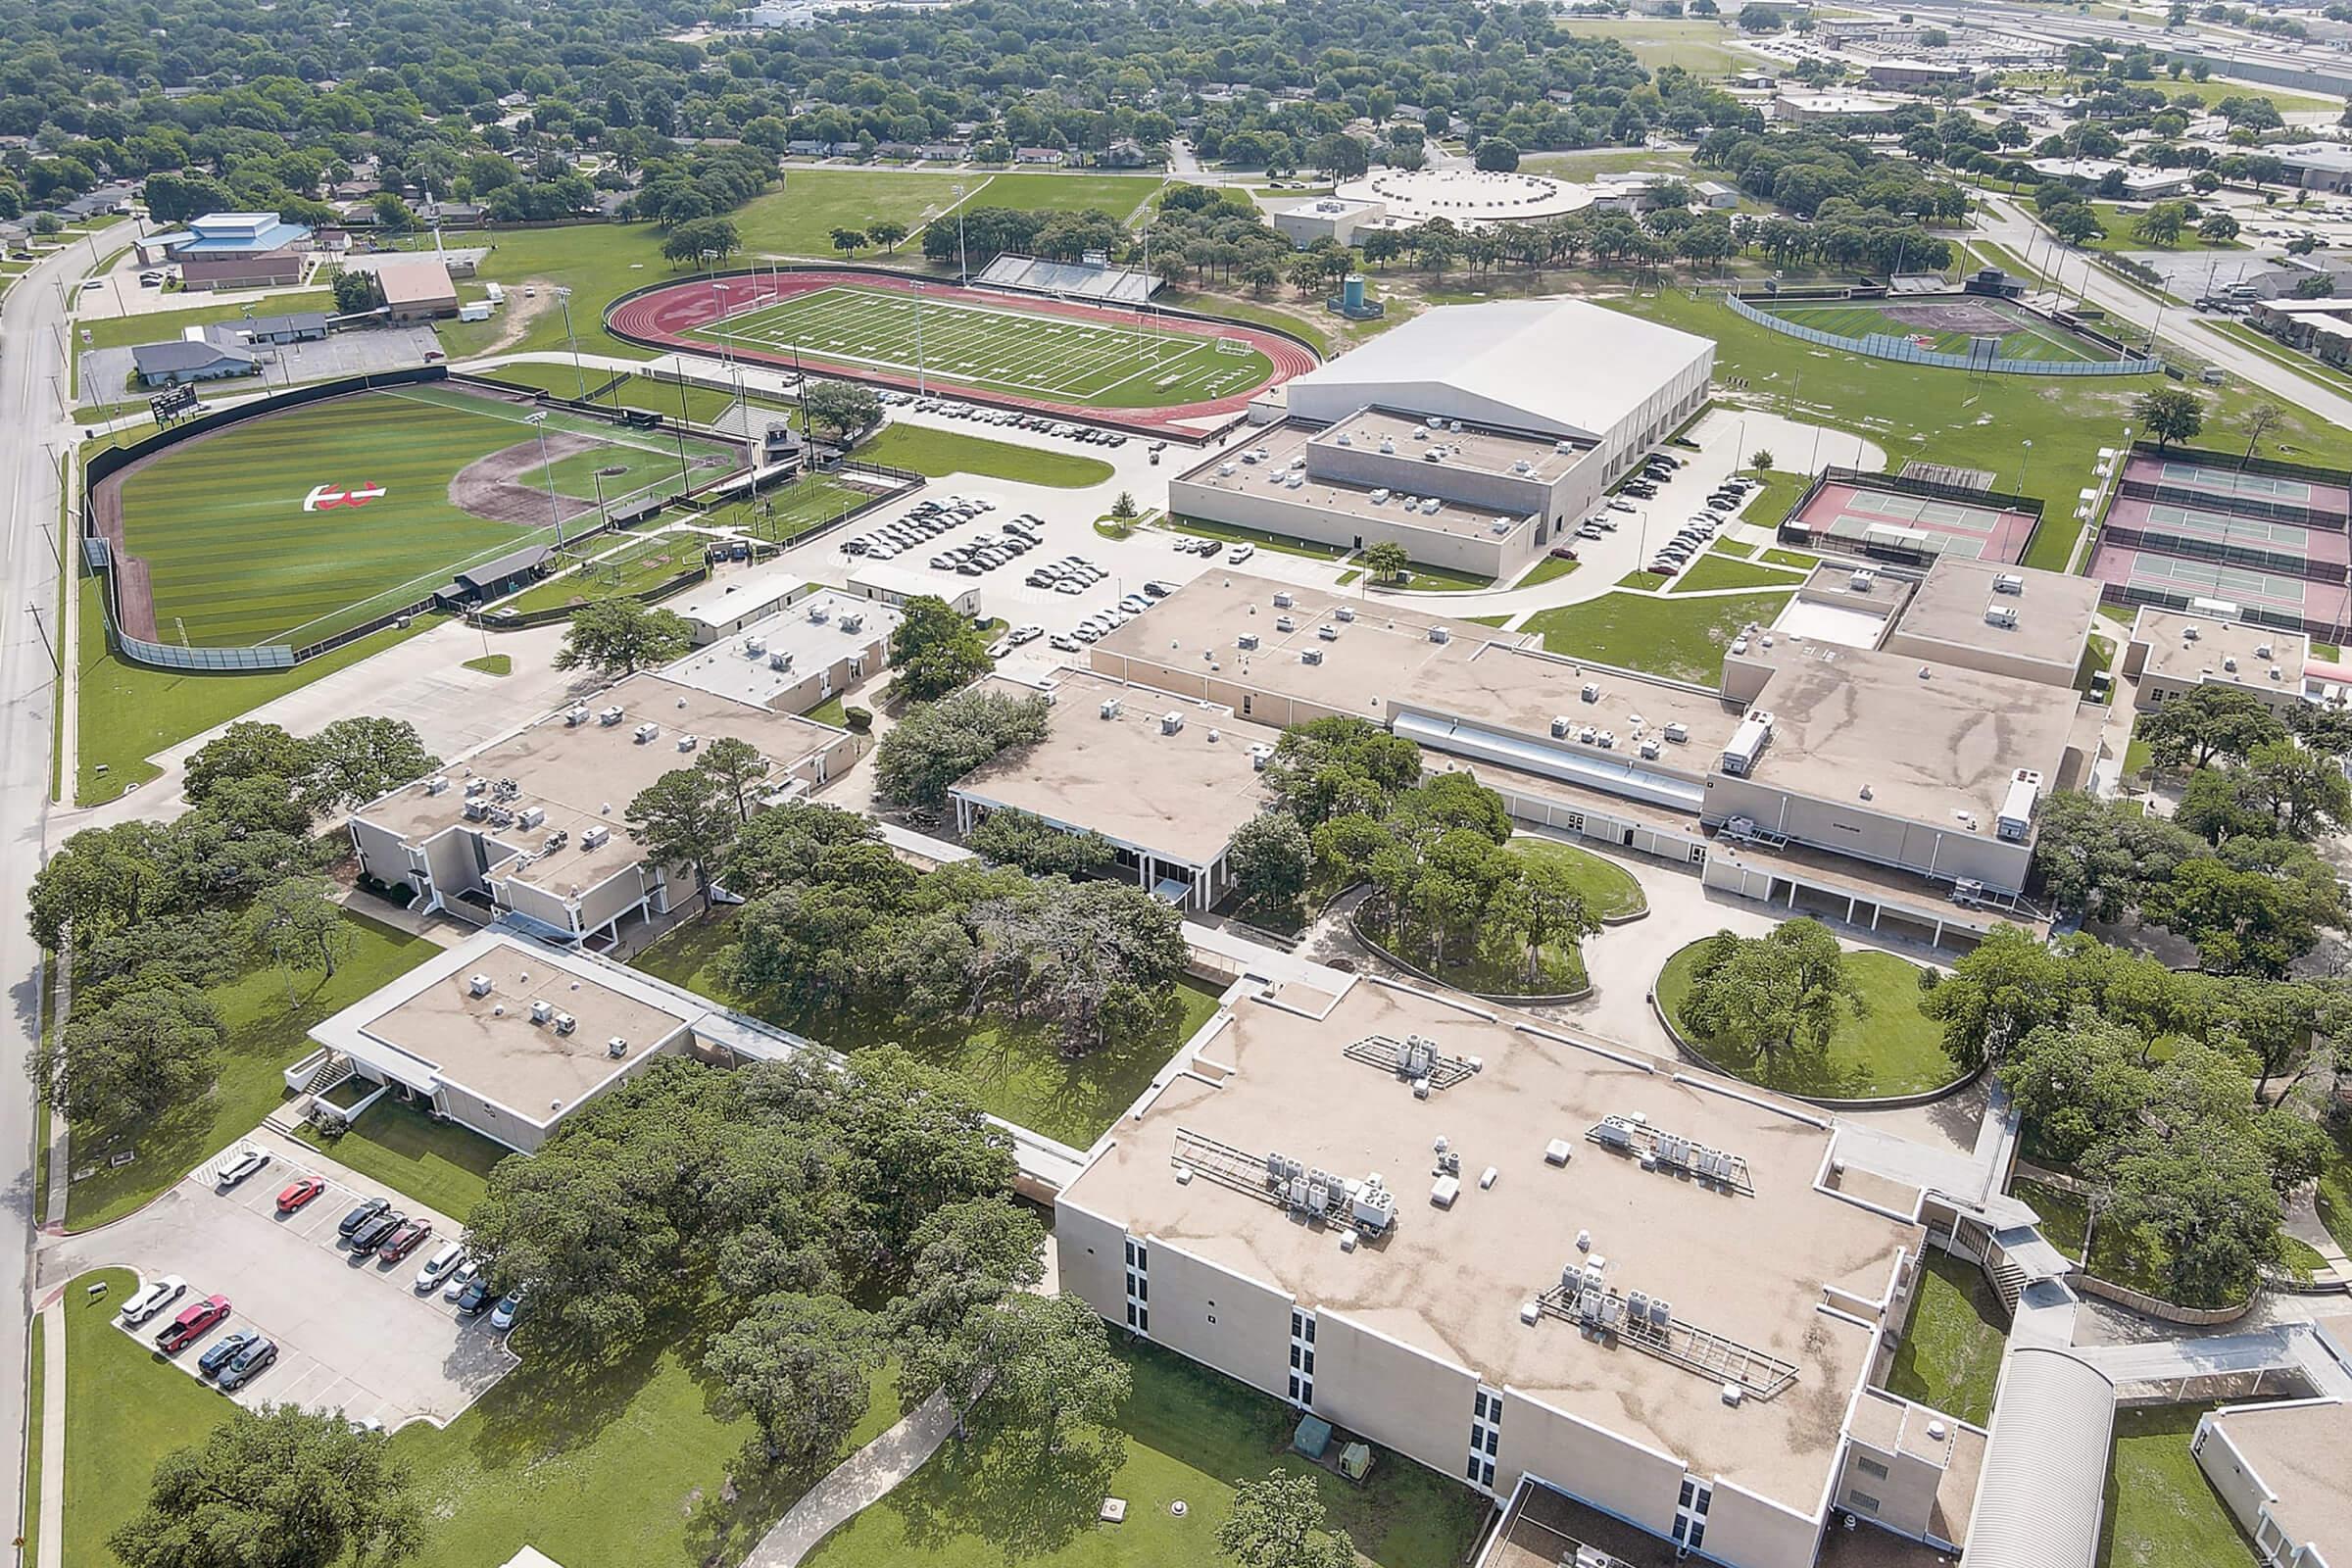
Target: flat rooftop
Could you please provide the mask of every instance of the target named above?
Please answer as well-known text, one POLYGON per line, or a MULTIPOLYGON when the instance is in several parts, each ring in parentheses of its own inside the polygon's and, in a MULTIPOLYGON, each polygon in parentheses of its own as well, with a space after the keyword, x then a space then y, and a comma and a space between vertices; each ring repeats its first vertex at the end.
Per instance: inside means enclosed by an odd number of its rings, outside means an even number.
POLYGON ((763 708, 838 661, 858 654, 879 640, 885 643, 904 617, 895 608, 828 589, 697 650, 661 671, 664 678, 713 695, 763 708), (780 656, 791 661, 783 670, 774 667, 773 661, 780 656), (856 631, 844 630, 845 613, 858 627, 856 631))
POLYGON ((2262 691, 2301 692, 2310 640, 2302 633, 2149 607, 2138 611, 2131 634, 2132 643, 2147 645, 2144 672, 2187 684, 2211 681, 2262 691), (2275 667, 2281 671, 2276 679, 2269 672, 2275 667))
POLYGON ((2352 1412, 2339 1402, 2300 1403, 2281 1407, 2242 1406, 2214 1414, 2214 1419, 2276 1499, 2271 1505, 2272 1515, 2297 1544, 2312 1544, 2328 1562, 2352 1561, 2352 1494, 2344 1488, 2344 1478, 2352 1469, 2352 1412))
MULTIPOLYGON (((1548 483, 1575 467, 1593 449, 1593 444, 1562 441, 1537 435, 1464 423, 1457 429, 1447 420, 1441 429, 1425 416, 1371 407, 1340 420, 1310 437, 1312 447, 1352 447, 1381 452, 1386 442, 1397 457, 1425 461, 1432 451, 1444 451, 1443 466, 1548 483)), ((1429 463, 1434 472, 1441 464, 1429 463)))
MULTIPOLYGON (((990 805, 1023 810, 1067 827, 1091 829, 1122 843, 1199 866, 1213 864, 1239 828, 1261 810, 1266 799, 1250 750, 1279 742, 1279 729, 1238 719, 1226 709, 1125 684, 1088 669, 1064 666, 1046 679, 1056 695, 1046 741, 1000 756, 956 783, 956 791, 990 805), (1163 734, 1162 716, 1181 713, 1182 728, 1163 734), (1103 717, 1103 706, 1116 701, 1115 715, 1103 717)), ((995 676, 987 686, 1018 695, 1034 695, 1036 687, 995 676)))
MULTIPOLYGON (((1526 522, 1535 513, 1509 513, 1445 499, 1435 514, 1405 508, 1404 495, 1394 488, 1358 485, 1305 474, 1295 488, 1285 482, 1295 461, 1303 461, 1318 430, 1300 422, 1258 428, 1252 441, 1215 452, 1178 478, 1223 492, 1263 496, 1383 525, 1456 536, 1498 538, 1526 522), (1375 504, 1373 494, 1384 493, 1389 499, 1375 504), (1510 525, 1498 535, 1495 524, 1510 525)), ((1442 471, 1432 470, 1432 484, 1443 478, 1442 471)))
POLYGON ((2078 705, 2073 694, 2039 682, 1862 649, 1775 636, 1770 647, 1754 641, 1747 656, 1777 665, 1752 706, 1774 715, 1773 737, 1749 774, 1759 785, 1813 799, 1853 802, 1878 813, 1949 827, 1961 812, 1974 813, 1980 831, 1989 836, 2016 768, 2041 771, 2045 791, 2056 790, 2078 705))
POLYGON ((633 797, 666 772, 693 765, 700 744, 723 737, 741 738, 760 749, 777 778, 841 738, 839 730, 679 683, 643 671, 587 700, 587 721, 570 725, 561 710, 447 764, 437 776, 450 782, 436 793, 429 779, 411 783, 353 813, 414 844, 465 825, 489 835, 517 855, 531 855, 527 880, 537 887, 592 886, 638 860, 622 814, 633 797), (511 815, 511 822, 466 818, 467 783, 488 781, 478 799, 511 815), (584 830, 600 824, 612 829, 611 841, 598 848, 584 843, 584 830), (620 722, 605 725, 594 715, 613 706, 623 710, 620 722), (655 738, 639 743, 635 731, 646 722, 660 726, 655 738), (544 818, 525 828, 520 814, 535 807, 544 818), (512 780, 512 798, 495 800, 496 786, 512 780), (683 736, 698 737, 697 753, 679 749, 683 736), (567 836, 561 847, 548 847, 559 830, 567 836))
POLYGON ((636 986, 608 966, 492 931, 451 949, 318 1025, 314 1036, 410 1083, 428 1076, 472 1093, 540 1125, 577 1102, 710 1010, 669 1000, 652 985, 636 986), (534 1000, 577 1020, 569 1034, 530 1017, 534 1000), (489 978, 489 994, 473 996, 471 982, 476 974, 489 978), (616 1037, 628 1043, 623 1057, 612 1056, 608 1043, 616 1037))
POLYGON ((1831 1134, 1791 1114, 1535 1035, 1431 996, 1358 978, 1325 1009, 1320 992, 1284 987, 1277 1004, 1248 996, 1201 1053, 1231 1070, 1216 1084, 1182 1073, 1134 1118, 1115 1127, 1102 1155, 1063 1194, 1074 1205, 1247 1275, 1560 1410, 1647 1445, 1807 1515, 1819 1506, 1849 1401, 1868 1370, 1871 1331, 1819 1309, 1831 1285, 1867 1302, 1886 1298, 1900 1250, 1920 1245, 1922 1230, 1817 1190, 1831 1134), (1610 1287, 1668 1297, 1679 1319, 1796 1366, 1793 1384, 1729 1408, 1716 1380, 1621 1344, 1603 1345, 1550 1315, 1524 1325, 1520 1305, 1558 1284, 1582 1229, 1607 1262, 1610 1287), (1278 1152, 1349 1179, 1385 1172, 1399 1214, 1388 1238, 1344 1253, 1331 1230, 1215 1180, 1174 1180, 1179 1128, 1258 1156, 1278 1152), (1640 1112, 1653 1125, 1745 1159, 1756 1196, 1702 1187, 1604 1151, 1584 1135, 1605 1117, 1640 1112), (1377 1034, 1398 1042, 1415 1033, 1434 1039, 1448 1057, 1483 1057, 1483 1071, 1419 1101, 1394 1072, 1346 1057, 1347 1047, 1377 1034), (1433 1139, 1442 1132, 1463 1158, 1462 1193, 1448 1211, 1429 1202, 1433 1139), (1567 1167, 1548 1166, 1544 1149, 1556 1138, 1573 1148, 1567 1167), (1501 1175, 1482 1192, 1476 1172, 1493 1163, 1501 1175))
POLYGON ((2032 660, 2072 665, 2080 661, 2100 598, 2100 584, 2085 577, 1945 556, 1938 558, 1917 589, 1897 624, 1901 634, 1939 643, 1997 652, 2032 660), (1997 606, 2015 613, 2016 625, 1998 625, 1987 620, 1987 612, 1997 606), (2002 578, 2018 584, 2018 592, 2001 592, 2002 578))
MULTIPOLYGON (((1690 730, 1690 771, 1701 771, 1737 728, 1738 710, 1711 691, 1544 654, 1527 637, 1337 590, 1299 587, 1214 566, 1170 596, 1153 614, 1129 623, 1094 646, 1094 667, 1115 676, 1128 659, 1162 665, 1189 676, 1211 670, 1214 678, 1386 722, 1399 705, 1504 731, 1548 738, 1551 719, 1560 714, 1632 738, 1637 714, 1648 728, 1682 721, 1690 730), (1243 652, 1236 641, 1245 632, 1259 637, 1257 651, 1243 652), (1307 648, 1321 650, 1321 663, 1302 663, 1298 655, 1307 648), (1599 687, 1594 703, 1581 700, 1587 683, 1599 687), (1446 641, 1430 641, 1431 627, 1446 628, 1446 641), (1277 593, 1291 596, 1290 610, 1275 606, 1277 593), (1339 633, 1329 642, 1318 634, 1327 623, 1339 633), (1351 622, 1338 618, 1343 606, 1356 614, 1351 622)), ((1133 678, 1152 684, 1141 669, 1133 678)))

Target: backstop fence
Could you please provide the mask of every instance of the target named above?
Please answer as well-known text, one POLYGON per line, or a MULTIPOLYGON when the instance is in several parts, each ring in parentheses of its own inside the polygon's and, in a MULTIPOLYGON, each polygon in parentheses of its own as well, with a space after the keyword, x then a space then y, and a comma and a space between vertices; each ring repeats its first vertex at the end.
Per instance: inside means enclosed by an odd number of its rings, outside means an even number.
POLYGON ((2065 376, 2101 376, 2145 374, 2163 370, 2162 360, 2132 355, 2112 361, 2044 361, 1964 355, 1925 349, 1895 334, 1874 332, 1855 339, 1798 323, 1755 307, 1728 291, 1723 302, 1740 316, 1767 329, 1824 347, 1836 348, 1888 361, 1944 368, 2019 374, 2065 376))

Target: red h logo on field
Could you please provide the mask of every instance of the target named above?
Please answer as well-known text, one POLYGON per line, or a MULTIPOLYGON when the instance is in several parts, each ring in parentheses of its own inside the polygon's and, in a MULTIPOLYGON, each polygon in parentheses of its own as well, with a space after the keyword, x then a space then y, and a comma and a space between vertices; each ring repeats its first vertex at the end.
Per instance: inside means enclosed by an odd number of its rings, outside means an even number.
POLYGON ((347 488, 322 484, 313 488, 303 501, 303 511, 310 513, 344 507, 359 508, 387 494, 384 486, 373 484, 364 484, 347 488))

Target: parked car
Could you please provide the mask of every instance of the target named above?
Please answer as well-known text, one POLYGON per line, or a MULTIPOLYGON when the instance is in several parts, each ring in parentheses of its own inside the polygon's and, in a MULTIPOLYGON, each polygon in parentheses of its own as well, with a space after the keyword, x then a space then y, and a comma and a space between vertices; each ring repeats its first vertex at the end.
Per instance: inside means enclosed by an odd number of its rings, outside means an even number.
POLYGON ((238 1330, 226 1334, 206 1348, 198 1360, 199 1375, 209 1378, 215 1375, 237 1354, 261 1337, 256 1331, 238 1330))
POLYGON ((226 1319, 230 1309, 228 1298, 219 1295, 214 1295, 184 1308, 156 1338, 157 1348, 167 1354, 173 1354, 226 1319))
POLYGON ((1023 645, 1045 635, 1043 628, 1032 623, 1013 628, 1007 635, 1007 641, 1016 646, 1023 645))
POLYGON ((265 1338, 257 1338, 223 1365, 217 1376, 217 1386, 225 1393, 243 1386, 274 1363, 279 1349, 274 1342, 265 1338))
POLYGON ((149 1321, 166 1306, 179 1298, 188 1288, 184 1279, 175 1275, 168 1275, 148 1283, 126 1299, 120 1311, 120 1317, 124 1324, 135 1327, 149 1321))
POLYGON ((1049 638, 1050 646, 1057 651, 1072 653, 1079 652, 1080 646, 1074 637, 1062 633, 1055 633, 1049 638))
POLYGON ((1638 510, 1631 503, 1618 499, 1612 499, 1607 504, 1608 510, 1631 514, 1638 510))
POLYGON ((1235 546, 1226 556, 1228 564, 1238 564, 1250 559, 1255 553, 1254 546, 1246 543, 1235 546))
POLYGON ((276 1209, 281 1214, 291 1214, 305 1207, 325 1190, 325 1183, 320 1178, 305 1177, 295 1181, 281 1191, 276 1200, 276 1209))
POLYGON ((224 1157, 215 1169, 219 1189, 224 1191, 234 1188, 245 1179, 268 1165, 270 1157, 267 1151, 249 1145, 224 1157))
POLYGON ((398 1228, 377 1247, 378 1255, 384 1262, 393 1263, 403 1260, 432 1234, 431 1222, 423 1220, 411 1220, 398 1228))
POLYGON ((415 1289, 420 1294, 428 1295, 443 1285, 466 1261, 463 1244, 452 1240, 431 1254, 420 1267, 415 1282, 415 1289))
POLYGON ((1575 561, 1579 559, 1573 547, 1563 544, 1551 548, 1548 553, 1551 557, 1566 561, 1575 561))
POLYGON ((467 1316, 477 1315, 497 1300, 497 1296, 487 1276, 477 1272, 455 1298, 460 1314, 467 1316))
POLYGON ((390 1206, 388 1200, 380 1198, 371 1198, 364 1200, 347 1213, 338 1225, 338 1234, 344 1238, 354 1238, 359 1230, 384 1213, 390 1206))
POLYGON ((490 1318, 490 1326, 494 1332, 506 1332, 512 1328, 525 1306, 527 1287, 518 1287, 499 1301, 490 1318))
POLYGON ((450 1275, 442 1290, 443 1299, 457 1302, 468 1288, 472 1286, 480 1276, 480 1264, 468 1257, 464 1259, 450 1275))
POLYGON ((363 1226, 351 1236, 352 1256, 355 1261, 369 1255, 396 1232, 408 1222, 408 1215, 397 1210, 380 1213, 363 1226))

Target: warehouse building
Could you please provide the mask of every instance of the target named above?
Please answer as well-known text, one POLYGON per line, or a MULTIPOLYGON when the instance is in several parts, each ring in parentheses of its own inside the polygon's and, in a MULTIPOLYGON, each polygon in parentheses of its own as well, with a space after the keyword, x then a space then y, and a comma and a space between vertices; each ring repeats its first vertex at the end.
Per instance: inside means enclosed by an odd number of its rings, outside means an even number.
POLYGON ((1900 1324, 1925 1235, 1921 1191, 1842 1168, 1827 1122, 1764 1096, 1382 980, 1318 971, 1239 994, 1110 1133, 1057 1201, 1054 1235, 1060 1284, 1111 1322, 1502 1501, 1535 1482, 1641 1533, 1661 1556, 1676 1548, 1737 1568, 1809 1566, 1833 1509, 1867 1496, 1886 1529, 1952 1548, 1965 1540, 1984 1436, 1869 1388, 1884 1337, 1900 1324))
POLYGON ((414 888, 419 912, 442 910, 479 925, 501 917, 558 940, 603 945, 641 912, 662 913, 696 891, 693 873, 643 859, 624 818, 630 800, 665 773, 693 765, 702 744, 727 736, 752 743, 769 762, 759 794, 762 805, 794 799, 854 760, 859 743, 841 730, 643 671, 583 704, 550 714, 356 810, 348 823, 362 873, 387 885, 414 888))
POLYGON ((959 781, 951 792, 958 833, 967 833, 991 812, 1007 808, 1027 812, 1068 832, 1099 832, 1116 846, 1118 872, 1156 897, 1187 910, 1206 909, 1233 887, 1227 855, 1234 835, 1268 804, 1258 773, 1280 737, 1279 729, 1238 719, 1228 709, 1125 684, 1090 670, 1063 667, 1036 686, 998 676, 985 685, 1014 695, 1051 694, 1050 730, 1045 741, 999 756, 959 781))
POLYGON ((380 265, 374 270, 390 320, 396 323, 415 322, 457 314, 459 299, 447 266, 430 259, 380 265))
POLYGON ((1437 309, 1285 385, 1285 417, 1242 449, 1223 449, 1170 481, 1170 512, 1353 549, 1384 540, 1402 544, 1417 563, 1492 576, 1508 575, 1577 525, 1620 475, 1703 406, 1713 363, 1713 341, 1582 302, 1555 299, 1437 309))
POLYGON ((1322 239, 1331 239, 1343 246, 1354 246, 1360 229, 1379 226, 1387 215, 1387 204, 1376 200, 1353 200, 1332 196, 1325 196, 1273 209, 1268 214, 1269 224, 1302 250, 1322 239))

